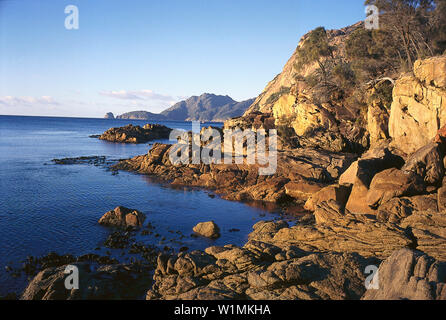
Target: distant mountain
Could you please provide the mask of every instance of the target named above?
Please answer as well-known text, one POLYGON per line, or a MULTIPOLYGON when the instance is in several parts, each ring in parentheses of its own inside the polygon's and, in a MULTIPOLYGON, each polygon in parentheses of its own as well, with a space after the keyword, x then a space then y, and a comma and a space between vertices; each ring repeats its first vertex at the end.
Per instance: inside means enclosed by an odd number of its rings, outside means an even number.
POLYGON ((214 119, 214 115, 218 113, 222 107, 232 104, 234 105, 238 103, 228 96, 222 96, 206 93, 199 96, 193 96, 184 101, 179 102, 161 113, 163 115, 172 120, 187 121, 201 120, 202 121, 209 121, 214 119))
POLYGON ((217 121, 221 122, 229 119, 243 115, 247 109, 251 106, 255 99, 250 99, 242 102, 238 102, 227 96, 205 93, 200 96, 193 96, 183 101, 177 103, 159 114, 157 114, 145 111, 137 111, 129 112, 119 116, 116 116, 117 119, 151 120, 160 121, 164 120, 185 121, 217 121))
POLYGON ((245 112, 252 104, 255 100, 255 98, 254 98, 240 102, 232 103, 223 106, 219 108, 218 112, 214 114, 212 121, 224 122, 225 121, 232 118, 242 116, 245 112))
POLYGON ((134 111, 132 112, 124 113, 124 114, 117 116, 116 115, 116 119, 123 119, 142 120, 153 120, 157 121, 168 120, 167 118, 162 115, 149 112, 145 111, 134 111))

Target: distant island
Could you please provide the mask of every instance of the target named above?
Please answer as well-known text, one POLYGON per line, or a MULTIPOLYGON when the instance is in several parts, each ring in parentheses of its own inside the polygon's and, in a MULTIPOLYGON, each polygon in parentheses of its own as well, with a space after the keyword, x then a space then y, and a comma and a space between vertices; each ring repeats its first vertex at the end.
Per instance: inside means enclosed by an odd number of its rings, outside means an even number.
POLYGON ((106 119, 115 119, 114 114, 112 112, 108 112, 104 117, 106 119))
MULTIPOLYGON (((116 119, 149 120, 162 121, 168 120, 183 121, 200 121, 221 122, 236 117, 242 116, 249 107, 251 106, 255 99, 251 99, 240 102, 235 101, 231 97, 206 93, 199 96, 193 96, 183 101, 177 103, 159 114, 153 113, 146 111, 133 111, 116 116, 116 119)), ((113 113, 109 112, 103 117, 107 119, 115 119, 113 113)))
POLYGON ((124 114, 116 116, 116 119, 123 119, 142 120, 154 120, 159 121, 168 120, 165 116, 158 114, 153 113, 146 111, 135 111, 131 112, 125 113, 124 114))

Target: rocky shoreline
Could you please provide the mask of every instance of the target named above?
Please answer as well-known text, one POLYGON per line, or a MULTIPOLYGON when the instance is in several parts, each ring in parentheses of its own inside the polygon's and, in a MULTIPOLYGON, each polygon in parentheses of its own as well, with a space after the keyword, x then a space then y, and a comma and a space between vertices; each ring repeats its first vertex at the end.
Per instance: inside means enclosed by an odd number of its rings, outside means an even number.
POLYGON ((93 137, 97 137, 101 140, 113 142, 126 143, 133 143, 137 144, 144 143, 155 140, 160 139, 169 139, 169 134, 173 130, 163 125, 155 124, 148 124, 143 127, 137 126, 133 126, 132 124, 126 125, 128 126, 117 128, 112 128, 108 130, 102 134, 98 136, 91 136, 93 137))
MULTIPOLYGON (((261 179, 253 173, 257 168, 248 165, 170 166, 167 156, 170 146, 156 144, 147 155, 120 162, 116 168, 161 176, 175 184, 195 185, 213 189, 227 199, 236 200, 247 199, 269 201, 305 202, 305 208, 313 213, 301 219, 292 227, 280 222, 267 222, 256 224, 245 247, 208 248, 205 252, 159 258, 154 287, 148 294, 148 299, 210 299, 233 298, 264 299, 281 298, 290 299, 315 298, 348 299, 352 298, 375 299, 446 299, 444 270, 446 258, 445 162, 446 132, 439 124, 445 124, 442 113, 437 113, 445 96, 444 78, 446 73, 433 72, 446 58, 442 57, 415 62, 414 75, 405 75, 395 82, 390 118, 383 117, 377 125, 385 130, 389 127, 389 134, 377 135, 370 149, 358 157, 334 150, 324 150, 324 144, 306 139, 307 146, 303 149, 288 148, 283 142, 278 158, 278 169, 274 176, 261 179), (295 283, 284 276, 288 264, 299 263, 299 257, 315 259, 331 255, 356 255, 364 259, 376 259, 375 264, 380 266, 382 284, 379 290, 358 291, 355 296, 347 296, 345 286, 334 296, 327 295, 309 296, 316 291, 305 286, 305 281, 295 283), (302 255, 296 258, 286 250, 291 246, 302 255), (397 269, 402 275, 389 275, 389 269, 397 269), (235 290, 233 276, 241 285, 235 290), (276 263, 283 268, 276 274, 276 263)), ((249 117, 225 123, 225 128, 241 124, 254 129, 271 127, 271 121, 257 117, 257 125, 249 117)), ((345 278, 351 282, 364 280, 364 264, 353 275, 345 278)), ((298 123, 310 128, 319 122, 298 123)), ((318 281, 310 278, 307 282, 314 285, 318 281)), ((307 272, 312 268, 299 268, 300 272, 307 272)), ((322 272, 316 272, 315 277, 320 276, 326 280, 322 272)), ((277 108, 283 108, 283 101, 279 100, 277 108)), ((330 266, 329 270, 335 272, 336 266, 330 266)), ((348 262, 355 260, 349 256, 348 262)))
MULTIPOLYGON (((259 176, 259 166, 250 164, 203 164, 173 165, 168 158, 172 145, 155 143, 148 154, 121 161, 112 168, 154 176, 175 186, 204 187, 229 200, 242 201, 262 201, 288 205, 303 204, 309 213, 299 219, 291 226, 284 221, 264 221, 257 223, 244 246, 212 246, 203 251, 158 255, 152 286, 147 287, 146 299, 353 299, 446 299, 446 115, 445 111, 446 93, 446 56, 416 62, 413 74, 402 76, 395 82, 390 117, 378 117, 367 124, 383 131, 368 137, 370 141, 367 151, 355 153, 354 145, 365 145, 360 130, 346 130, 352 121, 338 121, 328 106, 311 105, 309 96, 302 100, 302 92, 290 92, 267 106, 256 105, 247 116, 224 123, 226 128, 241 125, 255 130, 281 126, 277 113, 293 112, 293 130, 300 133, 295 140, 280 136, 276 174, 269 176, 259 176), (366 289, 367 267, 378 268, 379 284, 377 288, 366 289), (434 71, 440 66, 444 72, 434 71), (292 147, 295 141, 301 147, 292 147)), ((124 225, 141 226, 138 211, 125 211, 123 215, 115 215, 113 219, 124 225)), ((39 274, 24 292, 32 292, 61 270, 53 269, 39 274)), ((139 141, 134 137, 121 136, 115 128, 106 135, 119 142, 139 141)), ((37 295, 24 294, 23 298, 55 297, 45 288, 37 295)))
POLYGON ((203 187, 214 191, 225 199, 239 201, 250 201, 257 200, 269 202, 278 202, 291 198, 302 201, 307 200, 309 196, 339 179, 341 173, 346 170, 357 157, 352 154, 345 154, 313 149, 300 149, 279 151, 277 173, 271 176, 258 176, 259 165, 237 164, 227 165, 223 164, 199 165, 190 165, 178 166, 172 165, 169 159, 169 155, 172 145, 155 143, 147 155, 138 156, 128 160, 124 160, 115 165, 112 169, 130 171, 154 176, 177 186, 188 186, 203 187))
MULTIPOLYGON (((255 199, 265 201, 277 201, 306 202, 305 207, 312 212, 301 218, 292 227, 283 221, 257 223, 244 246, 209 247, 204 251, 183 252, 176 254, 159 253, 152 285, 147 287, 147 299, 386 299, 446 299, 446 285, 444 277, 446 270, 446 213, 444 209, 443 186, 444 130, 440 130, 435 140, 414 153, 403 158, 387 145, 370 150, 357 160, 351 155, 328 153, 317 150, 299 150, 307 155, 316 154, 315 159, 339 165, 325 168, 299 161, 298 151, 285 152, 279 157, 278 176, 266 177, 262 183, 248 178, 255 173, 249 165, 234 165, 229 168, 217 165, 203 166, 173 166, 169 164, 167 155, 170 145, 155 144, 147 155, 121 161, 114 169, 135 171, 155 175, 175 185, 188 185, 210 188, 232 200, 255 199), (381 283, 379 290, 366 290, 364 283, 366 277, 365 268, 370 265, 379 267, 381 283), (236 185, 233 190, 224 187, 236 185), (397 268, 397 274, 388 275, 397 268), (328 162, 320 155, 326 155, 328 162)), ((60 281, 61 271, 61 267, 43 270, 29 285, 22 299, 59 297, 52 287, 42 288, 42 283, 60 281)), ((135 209, 115 208, 100 219, 108 224, 140 227, 145 218, 135 209)), ((102 297, 82 293, 64 298, 102 297)), ((87 272, 87 279, 98 277, 87 272)), ((119 265, 113 265, 110 270, 123 267, 119 265)), ((118 293, 124 289, 113 287, 118 293)), ((127 297, 117 293, 116 298, 127 297)))
MULTIPOLYGON (((90 253, 79 256, 68 254, 62 255, 52 252, 44 256, 38 257, 29 256, 19 267, 7 267, 7 271, 12 277, 17 278, 25 276, 29 279, 29 283, 19 298, 12 294, 0 299, 45 300, 73 300, 124 299, 139 300, 144 298, 148 287, 152 284, 152 279, 157 257, 163 251, 136 238, 138 232, 144 235, 153 233, 154 227, 149 223, 143 227, 145 215, 139 211, 122 207, 118 207, 106 212, 97 223, 109 228, 112 232, 103 243, 94 249, 94 253, 90 253), (79 272, 79 289, 66 290, 64 282, 67 276, 65 271, 68 266, 76 266, 79 272)), ((164 253, 170 252, 172 248, 164 247, 164 253)))
MULTIPOLYGON (((444 150, 442 129, 435 140, 404 158, 389 145, 370 150, 353 163, 349 158, 350 166, 339 175, 333 174, 337 179, 335 184, 328 185, 325 174, 320 181, 309 180, 312 176, 298 175, 307 172, 298 166, 290 166, 295 170, 280 170, 289 158, 279 158, 279 174, 286 171, 289 175, 266 178, 264 182, 266 193, 261 190, 258 182, 250 185, 248 166, 232 166, 224 171, 217 166, 169 166, 166 155, 171 146, 156 144, 148 155, 120 162, 115 168, 160 176, 176 185, 192 185, 210 188, 232 200, 252 199, 278 202, 285 196, 292 202, 307 200, 305 206, 312 213, 301 219, 292 227, 283 222, 265 222, 255 225, 248 242, 244 247, 227 246, 223 247, 210 247, 203 252, 183 253, 173 256, 160 256, 154 279, 156 283, 147 295, 148 299, 364 299, 382 298, 446 299, 444 271, 446 258, 446 214, 443 203, 444 150), (374 259, 374 265, 379 266, 388 274, 388 264, 400 264, 394 256, 411 261, 417 266, 419 259, 428 261, 436 276, 427 273, 419 275, 401 267, 401 274, 409 274, 409 278, 396 284, 389 275, 383 290, 373 293, 365 290, 364 285, 366 263, 362 259, 374 259), (349 270, 346 264, 354 263, 357 268, 351 270, 352 274, 339 280, 319 270, 306 280, 287 278, 279 275, 287 273, 288 265, 305 265, 298 268, 299 272, 308 272, 306 262, 318 266, 324 265, 333 273, 349 270), (328 288, 318 282, 319 276, 331 284, 338 283, 336 288, 328 288), (358 290, 341 284, 348 280, 351 285, 356 281, 358 290), (228 186, 238 185, 238 191, 225 188, 228 181, 228 186), (416 288, 421 285, 434 287, 421 291, 416 288), (273 273, 279 267, 278 274, 273 273)), ((314 150, 302 150, 308 155, 314 150)), ((316 172, 314 165, 309 171, 316 172)))

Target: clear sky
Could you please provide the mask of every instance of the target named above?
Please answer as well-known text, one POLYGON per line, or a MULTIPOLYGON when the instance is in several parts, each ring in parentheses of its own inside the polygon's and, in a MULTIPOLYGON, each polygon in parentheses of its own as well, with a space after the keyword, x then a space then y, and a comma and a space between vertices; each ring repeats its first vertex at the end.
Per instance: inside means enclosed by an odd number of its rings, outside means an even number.
POLYGON ((329 29, 344 27, 365 19, 365 8, 362 0, 106 0, 0 0, 0 114, 99 117, 110 111, 116 114, 138 110, 158 112, 184 98, 206 92, 227 95, 239 101, 257 96, 280 71, 295 49, 301 36, 315 27, 323 26, 329 29), (65 7, 72 4, 79 8, 79 30, 65 29, 65 7))

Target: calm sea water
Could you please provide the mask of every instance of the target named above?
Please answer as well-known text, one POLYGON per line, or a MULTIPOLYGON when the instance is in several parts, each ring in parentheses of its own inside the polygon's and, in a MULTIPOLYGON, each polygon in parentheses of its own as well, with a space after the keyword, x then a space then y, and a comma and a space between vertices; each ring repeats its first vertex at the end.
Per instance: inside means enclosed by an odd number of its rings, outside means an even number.
MULTIPOLYGON (((136 145, 111 143, 89 138, 89 135, 99 134, 110 128, 129 124, 144 125, 148 121, 68 118, 0 116, 0 296, 13 291, 20 293, 26 284, 23 279, 14 279, 5 270, 6 265, 16 265, 28 256, 41 256, 52 251, 62 254, 68 253, 76 255, 90 253, 104 242, 112 230, 98 225, 97 221, 103 214, 119 205, 137 209, 144 212, 160 237, 143 237, 142 241, 162 247, 168 245, 175 248, 186 246, 191 249, 203 249, 211 245, 240 244, 245 242, 253 224, 260 220, 278 218, 277 214, 243 204, 210 197, 208 192, 199 190, 179 190, 153 182, 146 176, 122 172, 115 176, 103 167, 88 165, 55 165, 50 161, 55 158, 90 156, 105 156, 111 159, 122 159, 146 153, 151 148, 149 144, 136 145), (199 222, 214 220, 222 229, 222 237, 216 241, 190 237, 194 225, 199 222), (177 238, 177 230, 187 236, 182 239, 177 238), (229 232, 235 228, 240 232, 229 232)), ((184 122, 158 122, 174 128, 191 130, 191 124, 184 122)))

